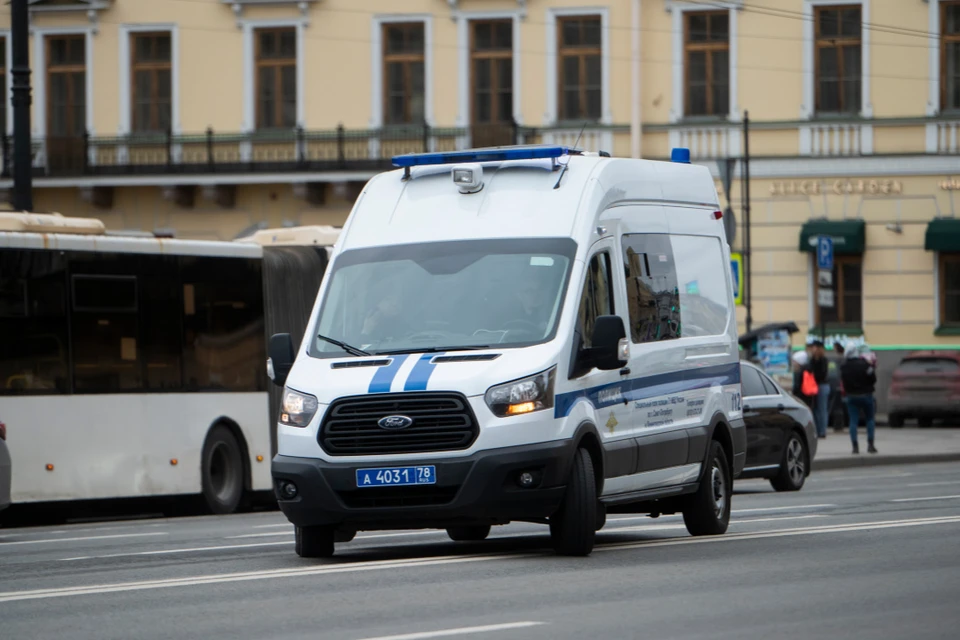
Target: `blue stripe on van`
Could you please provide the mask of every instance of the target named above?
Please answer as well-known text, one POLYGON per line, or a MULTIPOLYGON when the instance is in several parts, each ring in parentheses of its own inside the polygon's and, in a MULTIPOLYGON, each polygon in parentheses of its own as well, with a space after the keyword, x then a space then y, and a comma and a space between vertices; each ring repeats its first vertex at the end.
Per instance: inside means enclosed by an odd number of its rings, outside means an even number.
POLYGON ((390 364, 379 368, 374 375, 368 389, 368 393, 389 393, 393 382, 399 370, 410 356, 404 355, 402 356, 393 356, 390 364))
POLYGON ((405 383, 404 391, 425 391, 431 376, 437 365, 432 362, 433 358, 443 355, 443 353, 431 353, 429 354, 423 354, 414 366, 405 383))
POLYGON ((566 417, 578 401, 587 401, 597 409, 627 402, 638 401, 670 394, 706 388, 716 385, 722 386, 740 384, 740 363, 736 362, 726 364, 667 373, 627 380, 556 395, 555 401, 555 418, 566 417))

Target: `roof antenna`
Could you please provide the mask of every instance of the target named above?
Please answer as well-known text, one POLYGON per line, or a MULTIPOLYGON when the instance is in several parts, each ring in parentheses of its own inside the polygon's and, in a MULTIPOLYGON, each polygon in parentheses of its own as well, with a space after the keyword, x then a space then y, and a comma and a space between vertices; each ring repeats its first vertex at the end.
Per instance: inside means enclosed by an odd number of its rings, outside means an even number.
MULTIPOLYGON (((553 189, 558 189, 568 165, 569 159, 562 165, 561 169, 560 174, 556 183, 553 189)), ((571 150, 577 150, 577 148, 581 139, 587 123, 588 122, 584 121, 580 131, 576 140, 571 150)))

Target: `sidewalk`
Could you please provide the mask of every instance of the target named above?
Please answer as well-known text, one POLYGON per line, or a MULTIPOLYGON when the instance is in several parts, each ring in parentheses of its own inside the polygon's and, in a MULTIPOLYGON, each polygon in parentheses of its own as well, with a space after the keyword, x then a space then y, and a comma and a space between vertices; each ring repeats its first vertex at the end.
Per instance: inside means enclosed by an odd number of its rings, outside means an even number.
POLYGON ((898 429, 877 426, 875 445, 880 453, 874 454, 867 453, 866 429, 861 426, 858 437, 861 454, 851 454, 851 444, 848 430, 839 433, 829 428, 827 438, 819 440, 817 452, 813 462, 813 471, 868 466, 930 462, 960 461, 960 428, 936 427, 922 429, 906 427, 898 429))

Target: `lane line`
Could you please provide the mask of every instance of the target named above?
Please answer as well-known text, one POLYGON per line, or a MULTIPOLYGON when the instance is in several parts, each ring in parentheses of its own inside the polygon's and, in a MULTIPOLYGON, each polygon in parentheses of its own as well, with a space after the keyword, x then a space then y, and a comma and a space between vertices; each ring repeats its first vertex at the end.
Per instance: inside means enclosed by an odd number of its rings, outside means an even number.
POLYGON ((928 497, 906 498, 896 499, 889 501, 894 503, 913 502, 919 502, 928 501, 943 500, 960 499, 960 495, 948 495, 946 496, 932 496, 928 497))
POLYGON ((170 535, 166 532, 154 532, 152 533, 118 534, 99 536, 60 538, 4 542, 0 541, 0 549, 8 546, 34 544, 85 541, 111 539, 158 536, 163 536, 170 535))
POLYGON ((285 527, 290 527, 294 526, 290 523, 285 523, 281 524, 275 524, 257 525, 251 528, 256 529, 276 528, 285 527))
POLYGON ((936 486, 947 485, 960 486, 960 480, 954 480, 952 481, 941 481, 933 482, 913 483, 905 485, 908 487, 919 487, 936 486))
POLYGON ((224 550, 259 547, 289 545, 293 541, 285 541, 283 542, 273 542, 218 546, 187 548, 122 553, 102 555, 73 557, 60 559, 60 561, 73 561, 125 557, 163 555, 179 553, 186 553, 207 551, 224 550))
POLYGON ((545 624, 544 622, 524 621, 525 622, 506 623, 482 626, 458 628, 426 632, 413 633, 398 635, 371 637, 363 640, 419 640, 442 637, 493 632, 533 627, 545 624))
POLYGON ((777 507, 756 508, 744 509, 734 509, 733 514, 756 513, 770 511, 778 511, 803 510, 827 508, 835 508, 839 505, 833 504, 818 504, 814 505, 796 505, 777 507))
MULTIPOLYGON (((267 570, 144 581, 4 592, 0 593, 0 603, 5 602, 137 591, 155 589, 322 575, 443 566, 502 560, 514 561, 527 558, 543 558, 552 555, 545 551, 538 553, 503 553, 488 555, 443 556, 434 558, 360 562, 342 565, 309 566, 300 568, 267 570)), ((866 522, 844 525, 829 525, 816 527, 785 529, 717 536, 691 537, 606 545, 595 548, 594 552, 694 544, 707 544, 779 537, 831 534, 897 528, 932 526, 943 524, 960 524, 960 515, 947 517, 866 522)))
POLYGON ((291 530, 280 532, 273 532, 228 536, 224 538, 230 540, 235 539, 241 539, 258 538, 269 537, 288 536, 292 536, 296 533, 291 530))

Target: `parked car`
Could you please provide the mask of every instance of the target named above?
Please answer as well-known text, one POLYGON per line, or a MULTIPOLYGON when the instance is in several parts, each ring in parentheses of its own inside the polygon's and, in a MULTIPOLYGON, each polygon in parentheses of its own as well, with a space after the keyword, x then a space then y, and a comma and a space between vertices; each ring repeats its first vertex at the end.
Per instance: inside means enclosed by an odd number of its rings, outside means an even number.
POLYGON ((768 478, 776 491, 796 491, 801 489, 810 473, 817 446, 816 431, 811 410, 805 404, 786 391, 757 366, 747 362, 741 362, 741 381, 744 417, 747 435, 747 450, 745 468, 741 478, 768 478))
POLYGON ((921 427, 931 427, 934 419, 960 419, 960 353, 949 351, 919 351, 910 354, 902 360, 893 373, 887 397, 890 427, 902 427, 906 419, 917 419, 921 427))
POLYGON ((0 511, 9 506, 11 499, 11 472, 12 468, 11 461, 11 457, 6 442, 6 427, 4 423, 0 421, 0 511))

